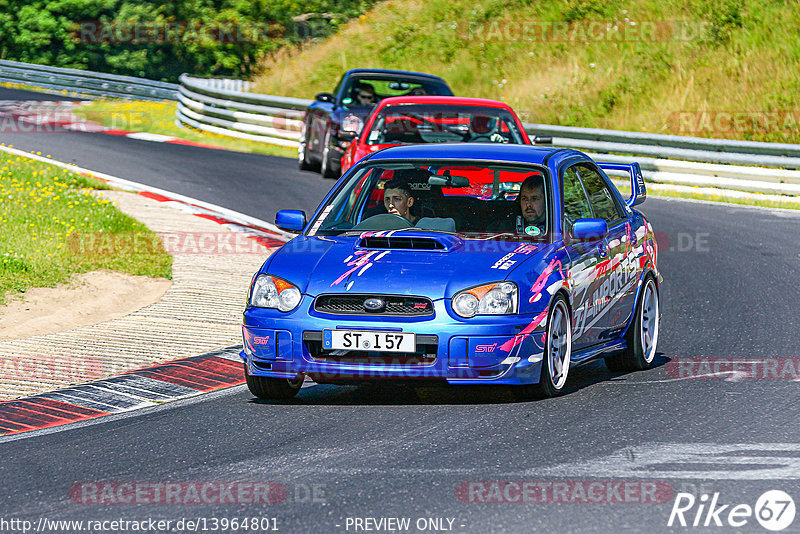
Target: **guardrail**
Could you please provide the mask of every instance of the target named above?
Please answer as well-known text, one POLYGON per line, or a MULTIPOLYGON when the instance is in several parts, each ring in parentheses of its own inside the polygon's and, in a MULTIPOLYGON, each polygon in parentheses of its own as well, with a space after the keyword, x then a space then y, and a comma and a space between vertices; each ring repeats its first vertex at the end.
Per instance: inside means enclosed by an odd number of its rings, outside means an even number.
POLYGON ((701 162, 771 166, 800 169, 800 145, 704 138, 602 129, 570 127, 528 123, 523 124, 529 134, 552 136, 554 145, 598 152, 617 153, 679 159, 701 162))
POLYGON ((0 60, 0 82, 15 83, 58 91, 68 91, 97 96, 120 98, 133 98, 153 100, 177 100, 178 85, 174 84, 127 76, 114 75, 76 69, 61 68, 4 60, 0 60))
MULTIPOLYGON (((719 187, 758 192, 800 195, 800 169, 800 161, 800 145, 714 139, 600 129, 524 123, 528 135, 552 136, 554 146, 577 148, 601 160, 624 162, 639 161, 646 178, 654 181, 719 187)), ((182 74, 179 85, 125 76, 117 76, 81 70, 57 68, 0 60, 0 80, 51 89, 76 91, 84 94, 115 97, 177 100, 176 122, 210 132, 282 146, 297 147, 306 111, 313 100, 249 93, 250 83, 239 80, 200 78, 182 74)))
POLYGON ((297 147, 306 111, 312 100, 266 95, 218 88, 218 83, 211 79, 197 78, 183 74, 180 78, 181 84, 179 88, 177 118, 179 122, 206 131, 283 146, 297 147))

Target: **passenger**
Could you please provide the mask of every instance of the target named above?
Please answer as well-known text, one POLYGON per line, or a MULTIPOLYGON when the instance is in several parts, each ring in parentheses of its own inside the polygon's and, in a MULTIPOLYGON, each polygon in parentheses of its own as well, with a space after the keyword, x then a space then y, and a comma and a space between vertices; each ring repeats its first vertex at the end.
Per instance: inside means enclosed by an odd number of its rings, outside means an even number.
POLYGON ((412 195, 410 187, 407 181, 397 178, 393 178, 384 184, 384 204, 388 212, 402 217, 409 221, 411 227, 420 219, 412 213, 412 208, 416 200, 412 195))

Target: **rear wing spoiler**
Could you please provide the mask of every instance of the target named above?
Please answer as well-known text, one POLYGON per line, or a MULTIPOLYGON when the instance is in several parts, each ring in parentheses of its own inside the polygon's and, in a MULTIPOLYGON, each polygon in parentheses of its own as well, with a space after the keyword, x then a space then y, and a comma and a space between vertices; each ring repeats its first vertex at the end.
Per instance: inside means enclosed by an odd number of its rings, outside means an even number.
POLYGON ((620 171, 630 175, 631 185, 631 196, 625 201, 629 207, 633 207, 642 203, 646 200, 646 188, 640 165, 636 162, 628 164, 626 163, 615 163, 597 162, 598 166, 605 171, 620 171))

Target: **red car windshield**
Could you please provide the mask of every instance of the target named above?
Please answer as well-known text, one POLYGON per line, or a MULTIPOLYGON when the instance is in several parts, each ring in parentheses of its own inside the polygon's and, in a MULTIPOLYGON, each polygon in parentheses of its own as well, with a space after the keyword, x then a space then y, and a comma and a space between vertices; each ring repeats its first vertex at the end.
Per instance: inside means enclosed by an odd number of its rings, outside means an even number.
POLYGON ((520 131, 512 114, 507 109, 476 106, 420 104, 418 105, 400 105, 388 106, 380 111, 368 133, 366 141, 367 145, 418 143, 468 142, 481 142, 525 144, 523 136, 528 134, 520 131))

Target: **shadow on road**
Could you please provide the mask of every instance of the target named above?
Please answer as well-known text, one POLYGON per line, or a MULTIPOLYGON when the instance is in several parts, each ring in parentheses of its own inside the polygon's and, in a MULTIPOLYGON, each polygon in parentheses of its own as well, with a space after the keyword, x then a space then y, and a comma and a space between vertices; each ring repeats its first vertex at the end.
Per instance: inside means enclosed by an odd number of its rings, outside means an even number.
MULTIPOLYGON (((398 384, 389 380, 353 386, 345 386, 321 384, 301 390, 297 397, 289 401, 279 401, 252 399, 250 403, 259 404, 300 405, 320 405, 325 406, 348 405, 477 405, 534 402, 550 402, 554 400, 521 399, 512 386, 456 386, 438 383, 432 384, 398 384)), ((670 360, 661 353, 657 353, 651 368, 640 373, 630 373, 612 372, 607 369, 602 361, 598 360, 570 370, 569 376, 564 395, 568 396, 593 385, 611 381, 624 381, 634 377, 642 377, 638 381, 647 382, 646 376, 657 376, 657 370, 670 360)))

